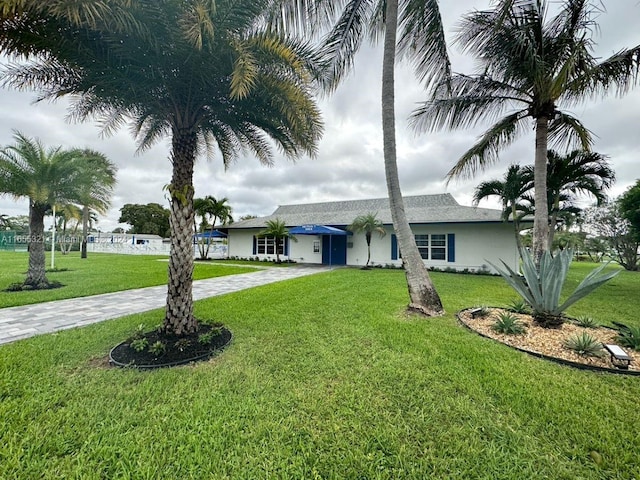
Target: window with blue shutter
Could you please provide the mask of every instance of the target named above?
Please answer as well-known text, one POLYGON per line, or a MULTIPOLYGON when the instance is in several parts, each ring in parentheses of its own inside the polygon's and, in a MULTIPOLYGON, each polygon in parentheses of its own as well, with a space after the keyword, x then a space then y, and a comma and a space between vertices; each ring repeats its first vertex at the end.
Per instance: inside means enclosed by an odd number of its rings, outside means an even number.
POLYGON ((257 251, 257 240, 256 236, 253 236, 253 255, 256 255, 257 251))
POLYGON ((391 236, 391 259, 393 260, 397 260, 398 258, 398 252, 397 237, 394 233, 391 236))
POLYGON ((449 233, 451 234, 447 234, 447 262, 455 262, 455 234, 449 233))

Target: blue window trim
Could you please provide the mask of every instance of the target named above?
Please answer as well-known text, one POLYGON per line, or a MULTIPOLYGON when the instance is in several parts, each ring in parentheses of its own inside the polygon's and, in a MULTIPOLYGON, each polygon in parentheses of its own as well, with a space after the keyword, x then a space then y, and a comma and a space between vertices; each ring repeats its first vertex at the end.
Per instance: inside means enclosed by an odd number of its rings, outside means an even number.
POLYGON ((451 234, 447 234, 447 262, 455 262, 455 234, 449 233, 451 234))

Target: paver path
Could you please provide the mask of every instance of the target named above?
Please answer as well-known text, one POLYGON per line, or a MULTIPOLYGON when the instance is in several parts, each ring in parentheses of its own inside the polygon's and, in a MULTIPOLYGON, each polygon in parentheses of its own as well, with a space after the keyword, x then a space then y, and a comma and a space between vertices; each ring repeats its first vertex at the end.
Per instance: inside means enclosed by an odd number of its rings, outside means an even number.
MULTIPOLYGON (((164 307, 166 300, 167 285, 162 285, 85 297, 0 309, 0 345, 32 336, 86 325, 127 315, 164 307)), ((304 276, 330 270, 326 267, 297 266, 285 268, 271 268, 249 273, 219 277, 209 279, 193 281, 193 299, 198 300, 280 281, 304 276)))

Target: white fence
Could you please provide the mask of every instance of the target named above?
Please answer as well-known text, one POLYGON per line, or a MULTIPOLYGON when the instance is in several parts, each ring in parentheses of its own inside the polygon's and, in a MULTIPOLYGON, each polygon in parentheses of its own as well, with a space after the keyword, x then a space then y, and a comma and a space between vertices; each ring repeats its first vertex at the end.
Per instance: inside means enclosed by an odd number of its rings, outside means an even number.
MULTIPOLYGON (((112 253, 138 255, 170 255, 170 245, 164 243, 160 244, 156 243, 139 244, 123 243, 96 243, 87 243, 87 249, 89 252, 104 253, 112 253)), ((218 259, 228 257, 228 249, 227 245, 212 244, 210 247, 208 258, 218 259)), ((197 245, 194 245, 194 257, 199 257, 197 245)))

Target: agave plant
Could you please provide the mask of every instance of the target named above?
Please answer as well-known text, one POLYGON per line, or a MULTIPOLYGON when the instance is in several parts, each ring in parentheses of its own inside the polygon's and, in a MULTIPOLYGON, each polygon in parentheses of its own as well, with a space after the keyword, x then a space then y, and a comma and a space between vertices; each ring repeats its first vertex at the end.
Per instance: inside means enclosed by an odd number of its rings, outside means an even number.
POLYGON ((640 351, 640 326, 630 326, 613 321, 614 327, 618 333, 616 338, 620 345, 631 348, 635 350, 640 351))
POLYGON ((604 354, 602 344, 597 340, 586 332, 582 332, 581 334, 577 334, 571 337, 564 342, 564 347, 575 352, 579 355, 586 357, 602 357, 604 354))
POLYGON ((571 295, 561 304, 560 297, 568 272, 573 255, 573 250, 567 249, 562 251, 553 256, 548 252, 544 252, 540 260, 539 268, 536 266, 531 254, 526 249, 521 249, 522 268, 523 276, 520 275, 503 262, 504 269, 491 264, 499 273, 531 307, 534 319, 539 325, 549 328, 557 327, 563 323, 562 313, 570 306, 587 295, 619 273, 618 271, 602 273, 608 264, 604 264, 590 272, 582 281, 571 295))

